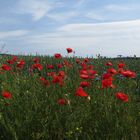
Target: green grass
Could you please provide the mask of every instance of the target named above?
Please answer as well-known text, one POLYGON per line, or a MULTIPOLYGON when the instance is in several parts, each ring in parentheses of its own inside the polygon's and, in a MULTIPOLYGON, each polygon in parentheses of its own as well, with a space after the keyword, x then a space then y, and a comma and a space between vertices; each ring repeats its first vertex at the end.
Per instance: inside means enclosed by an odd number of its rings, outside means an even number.
MULTIPOLYGON (((113 84, 117 87, 113 89, 109 88, 105 89, 101 89, 101 80, 89 80, 92 86, 83 88, 90 97, 90 101, 88 98, 75 96, 75 92, 78 87, 80 82, 83 81, 79 76, 79 69, 81 69, 80 65, 76 63, 74 58, 64 58, 57 60, 52 57, 47 57, 39 56, 40 62, 43 66, 43 70, 41 71, 35 70, 31 75, 28 70, 33 63, 33 56, 19 56, 17 60, 24 59, 25 65, 21 71, 16 68, 16 63, 11 65, 12 69, 11 71, 5 71, 1 69, 0 80, 0 118, 0 140, 139 140, 140 138, 140 59, 92 59, 86 64, 88 65, 92 64, 100 77, 108 67, 104 64, 109 61, 113 62, 113 66, 117 71, 117 63, 122 62, 126 64, 126 68, 136 72, 136 78, 119 78, 118 74, 113 77, 113 84), (65 71, 64 86, 52 83, 52 78, 47 76, 46 72, 58 72, 61 71, 65 71), (123 92, 129 96, 129 101, 125 103, 119 100, 115 97, 115 93, 119 91, 123 92), (65 59, 72 64, 72 67, 63 66, 60 70, 55 67, 56 63, 62 63, 65 59), (39 79, 41 75, 51 82, 50 86, 44 86, 39 79), (2 91, 9 91, 12 95, 12 99, 5 99, 2 95, 2 91), (69 104, 61 105, 57 102, 61 97, 69 101, 69 104), (46 69, 46 64, 52 64, 55 68, 51 70, 46 69)), ((11 56, 1 57, 0 65, 5 64, 7 59, 11 59, 11 56)), ((83 61, 82 57, 80 60, 83 61)))

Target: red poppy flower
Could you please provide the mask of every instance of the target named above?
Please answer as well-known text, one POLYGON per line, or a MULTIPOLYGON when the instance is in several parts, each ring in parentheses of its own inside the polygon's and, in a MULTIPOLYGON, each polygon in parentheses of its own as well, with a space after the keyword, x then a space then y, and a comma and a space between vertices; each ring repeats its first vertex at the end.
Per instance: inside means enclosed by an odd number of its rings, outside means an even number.
POLYGON ((17 58, 16 56, 13 56, 12 59, 14 62, 18 59, 17 58))
POLYGON ((90 69, 93 69, 93 65, 89 65, 88 68, 88 69, 92 70, 90 69))
POLYGON ((40 77, 40 81, 46 86, 49 86, 50 84, 50 82, 49 81, 44 79, 44 77, 40 77))
POLYGON ((63 99, 60 99, 56 102, 60 105, 66 105, 68 103, 67 100, 62 98, 63 99))
POLYGON ((106 65, 107 66, 112 66, 112 63, 111 62, 107 62, 106 65))
POLYGON ((53 72, 49 72, 48 71, 47 76, 54 76, 56 74, 53 72))
POLYGON ((52 81, 53 83, 57 83, 61 86, 62 86, 64 85, 63 80, 63 79, 65 75, 64 71, 60 71, 57 75, 53 75, 53 80, 52 81))
POLYGON ((91 69, 87 70, 87 73, 91 76, 96 74, 96 71, 95 71, 91 69))
POLYGON ((89 79, 89 76, 85 74, 80 74, 80 78, 85 79, 89 79))
POLYGON ((113 80, 111 76, 110 78, 106 79, 103 79, 102 82, 102 88, 110 88, 108 87, 114 88, 114 85, 112 83, 113 80))
POLYGON ((123 68, 119 68, 118 71, 118 73, 122 74, 124 71, 124 69, 123 68))
POLYGON ((44 77, 40 77, 40 81, 44 82, 43 81, 45 80, 44 77))
POLYGON ((118 72, 113 68, 111 68, 106 71, 111 74, 116 74, 118 72))
POLYGON ((115 95, 117 99, 118 98, 120 100, 122 100, 124 102, 128 102, 128 95, 125 94, 121 92, 117 92, 115 95))
POLYGON ((65 72, 63 71, 59 71, 58 76, 59 76, 63 78, 65 77, 65 72))
POLYGON ((39 62, 39 58, 37 57, 36 56, 33 60, 34 63, 38 63, 39 62))
POLYGON ((86 63, 83 62, 80 64, 83 70, 86 70, 87 68, 87 67, 86 63))
POLYGON ((124 68, 125 64, 123 63, 118 63, 118 68, 124 68))
POLYGON ((88 75, 88 72, 87 71, 82 69, 81 71, 80 69, 80 74, 83 74, 88 75))
POLYGON ((53 65, 47 65, 47 67, 46 65, 47 69, 53 69, 54 68, 53 65))
POLYGON ((66 49, 68 53, 72 53, 74 51, 70 48, 68 48, 66 49))
POLYGON ((11 67, 9 65, 5 64, 3 64, 2 67, 2 69, 6 71, 10 71, 11 69, 11 67))
POLYGON ((110 73, 105 73, 102 75, 103 79, 108 79, 112 77, 110 73))
POLYGON ((56 67, 59 69, 62 68, 62 64, 58 63, 57 65, 56 63, 56 67))
POLYGON ((52 82, 55 83, 61 83, 62 81, 62 77, 58 76, 59 75, 54 75, 53 78, 52 82))
POLYGON ((34 69, 38 69, 40 72, 43 68, 42 65, 38 63, 36 63, 32 65, 33 70, 34 69))
POLYGON ((89 87, 90 86, 90 82, 84 81, 80 83, 80 86, 84 88, 85 87, 89 87))
POLYGON ((19 68, 23 68, 24 64, 25 64, 24 60, 19 60, 21 61, 17 62, 17 67, 19 68))
POLYGON ((10 64, 14 64, 14 61, 12 60, 6 60, 6 62, 10 64))
POLYGON ((78 96, 83 97, 87 97, 89 95, 82 89, 84 88, 80 87, 76 89, 76 91, 75 95, 78 96))
POLYGON ((61 54, 57 53, 53 56, 57 59, 58 59, 62 58, 61 54))
POLYGON ((85 63, 89 61, 88 57, 87 59, 86 57, 84 60, 85 63))
POLYGON ((136 77, 136 73, 129 70, 125 70, 127 71, 123 71, 121 74, 125 77, 131 78, 135 78, 136 77))
POLYGON ((2 94, 3 97, 8 99, 12 98, 12 96, 10 92, 6 91, 5 90, 2 94))
POLYGON ((43 68, 42 65, 38 63, 37 66, 37 67, 40 72, 43 68))

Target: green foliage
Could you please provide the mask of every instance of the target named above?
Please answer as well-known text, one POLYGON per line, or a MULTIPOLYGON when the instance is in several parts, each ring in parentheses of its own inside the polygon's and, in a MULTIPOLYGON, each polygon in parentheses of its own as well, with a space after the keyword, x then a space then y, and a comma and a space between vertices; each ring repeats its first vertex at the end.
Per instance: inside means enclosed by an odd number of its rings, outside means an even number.
MULTIPOLYGON (((52 79, 45 74, 51 71, 58 72, 57 68, 50 70, 46 70, 46 64, 50 64, 55 65, 59 62, 63 62, 64 58, 57 60, 51 57, 47 57, 39 56, 40 62, 43 66, 43 70, 41 72, 36 70, 33 74, 30 74, 28 70, 33 63, 33 56, 21 56, 20 59, 25 59, 25 67, 21 70, 15 69, 15 63, 12 67, 12 71, 3 72, 0 76, 0 83, 1 85, 0 92, 5 91, 9 91, 12 95, 12 99, 4 99, 0 94, 0 140, 139 140, 140 138, 140 65, 140 60, 138 59, 121 60, 91 59, 89 63, 93 65, 98 74, 101 75, 107 68, 104 64, 108 61, 112 61, 114 68, 117 69, 117 63, 122 61, 126 64, 126 68, 134 71, 139 75, 133 79, 122 78, 115 77, 113 82, 116 87, 115 89, 101 89, 101 80, 97 81, 95 80, 91 81, 91 86, 84 89, 87 92, 91 99, 84 98, 75 96, 75 91, 81 81, 78 74, 80 66, 76 63, 74 58, 65 58, 72 64, 71 68, 64 67, 60 69, 65 71, 66 77, 64 80, 64 86, 60 86, 56 84, 51 83, 50 86, 45 86, 40 82, 39 77, 42 76, 51 81, 52 79), (121 91, 129 95, 129 101, 125 103, 116 99, 114 95, 117 91, 121 91), (59 105, 56 101, 60 98, 66 98, 70 103, 66 105, 59 105)), ((1 60, 1 65, 5 63, 5 60, 10 59, 6 57, 1 60)))

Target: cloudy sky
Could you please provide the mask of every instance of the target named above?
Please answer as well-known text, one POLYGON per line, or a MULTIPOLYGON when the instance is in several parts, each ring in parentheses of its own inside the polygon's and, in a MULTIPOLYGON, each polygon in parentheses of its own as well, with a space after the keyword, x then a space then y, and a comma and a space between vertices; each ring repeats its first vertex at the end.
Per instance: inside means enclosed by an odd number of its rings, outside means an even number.
POLYGON ((100 53, 101 55, 113 57, 121 54, 125 56, 135 55, 140 56, 140 0, 0 0, 0 46, 6 45, 3 51, 14 54, 36 54, 34 53, 42 54, 51 55, 55 53, 60 53, 64 55, 66 54, 65 48, 69 47, 73 48, 78 56, 95 56, 100 53))

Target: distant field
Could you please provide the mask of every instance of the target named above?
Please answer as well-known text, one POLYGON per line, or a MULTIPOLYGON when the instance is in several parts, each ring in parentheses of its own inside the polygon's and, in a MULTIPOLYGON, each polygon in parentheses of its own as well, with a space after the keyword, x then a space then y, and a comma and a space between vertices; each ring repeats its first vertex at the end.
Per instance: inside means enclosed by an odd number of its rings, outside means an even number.
POLYGON ((132 59, 127 59, 123 58, 115 59, 74 58, 65 58, 61 57, 61 54, 55 54, 54 57, 32 56, 13 56, 11 55, 7 56, 3 55, 0 59, 0 136, 0 140, 140 140, 140 59, 136 58, 132 59))

